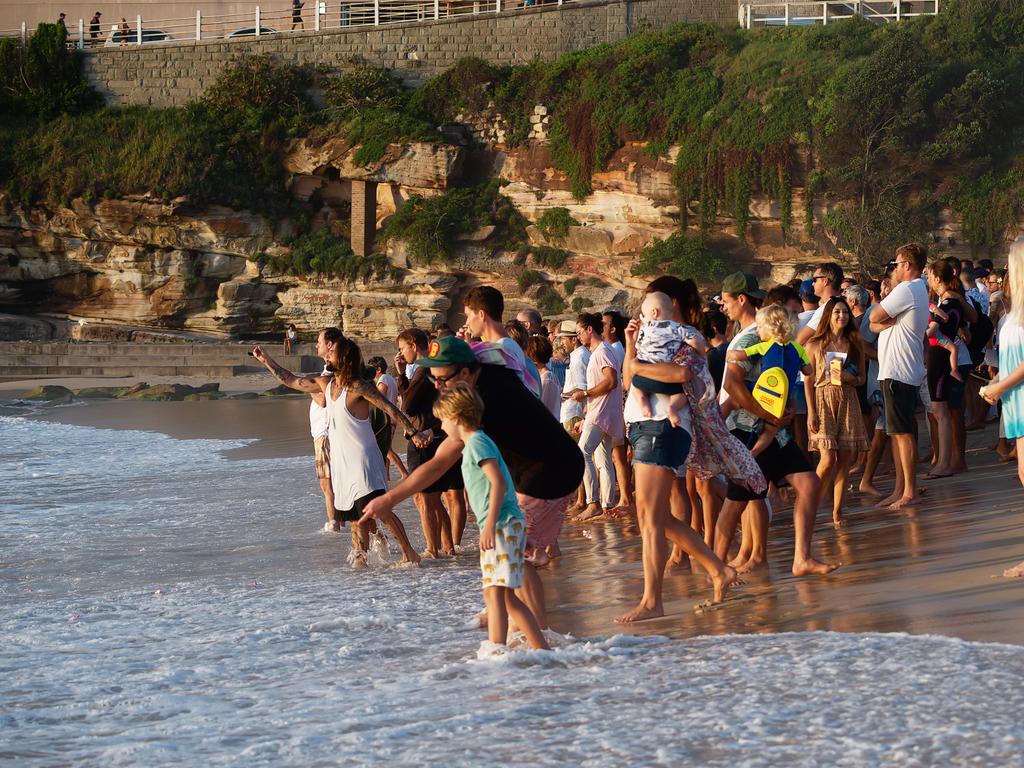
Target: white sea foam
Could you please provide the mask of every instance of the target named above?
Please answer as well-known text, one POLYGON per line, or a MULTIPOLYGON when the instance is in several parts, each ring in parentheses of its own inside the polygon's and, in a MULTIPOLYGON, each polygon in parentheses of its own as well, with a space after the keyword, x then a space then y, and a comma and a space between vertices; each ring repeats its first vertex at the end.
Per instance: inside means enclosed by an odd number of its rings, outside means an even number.
MULTIPOLYGON (((528 763, 539 765, 1019 765, 1024 743, 1019 718, 1024 649, 927 636, 813 633, 699 638, 684 642, 625 634, 593 639, 548 634, 553 651, 530 651, 519 642, 497 656, 478 652, 485 634, 467 632, 463 625, 481 606, 474 558, 451 558, 415 570, 371 566, 355 573, 345 565, 349 536, 318 536, 312 524, 323 511, 310 459, 228 461, 220 453, 238 441, 177 441, 160 435, 97 430, 0 417, 0 680, 0 762, 22 765, 449 765, 528 763)), ((415 510, 401 509, 417 547, 415 510)))

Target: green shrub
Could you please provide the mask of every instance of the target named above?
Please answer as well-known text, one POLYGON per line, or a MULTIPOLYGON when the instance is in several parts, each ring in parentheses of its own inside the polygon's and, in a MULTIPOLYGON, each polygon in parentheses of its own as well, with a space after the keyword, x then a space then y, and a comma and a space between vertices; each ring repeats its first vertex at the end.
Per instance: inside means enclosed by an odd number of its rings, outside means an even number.
POLYGON ((493 180, 479 186, 451 190, 440 195, 431 197, 413 196, 386 222, 381 234, 383 239, 398 239, 406 242, 413 260, 419 263, 450 260, 453 256, 456 236, 474 231, 485 224, 494 223, 497 228, 494 238, 498 241, 521 238, 524 234, 522 220, 508 199, 501 195, 499 181, 493 180))
POLYGON ((605 288, 609 285, 603 280, 595 276, 590 276, 585 279, 585 284, 591 287, 598 288, 605 288))
POLYGON ((370 110, 401 111, 407 102, 407 95, 400 83, 387 69, 365 66, 359 66, 337 77, 325 78, 320 82, 326 108, 346 118, 370 110))
POLYGON ((533 286, 543 281, 543 276, 539 271, 526 269, 519 273, 516 279, 518 288, 520 293, 524 293, 533 286))
POLYGON ((572 300, 571 307, 574 312, 578 314, 591 307, 594 305, 593 301, 587 298, 581 297, 577 297, 572 300))
POLYGON ((567 307, 565 299, 559 294, 557 290, 548 285, 542 285, 538 290, 536 296, 536 301, 537 307, 543 316, 548 316, 557 315, 563 313, 567 307))
POLYGON ((571 296, 580 282, 579 278, 573 277, 566 280, 563 285, 563 288, 566 296, 571 296))
POLYGON ((539 246, 531 249, 534 262, 539 266, 549 269, 556 270, 563 268, 571 255, 568 251, 544 246, 539 246))
POLYGON ((707 282, 717 280, 726 273, 726 263, 709 248, 703 239, 680 232, 676 232, 666 239, 656 241, 642 250, 638 262, 632 269, 633 275, 654 275, 667 273, 683 279, 692 278, 698 282, 707 282))
POLYGON ((361 257, 354 254, 347 239, 333 235, 326 227, 294 239, 287 255, 277 257, 263 256, 261 261, 276 271, 297 276, 316 275, 341 278, 349 281, 368 280, 374 277, 382 277, 393 273, 387 258, 381 254, 373 254, 367 257, 361 257))
POLYGON ((82 73, 82 54, 76 50, 69 50, 66 44, 67 34, 65 27, 55 24, 40 24, 23 46, 19 39, 9 37, 0 39, 0 123, 16 117, 34 116, 48 118, 64 113, 75 113, 99 106, 102 102, 101 96, 87 83, 82 73))
POLYGON ((568 209, 564 207, 554 207, 545 210, 537 220, 536 225, 546 239, 563 239, 568 235, 569 226, 578 226, 579 222, 572 217, 568 209))
POLYGON ((357 113, 342 129, 352 145, 360 145, 353 158, 356 165, 367 166, 381 159, 390 144, 412 141, 437 142, 442 138, 433 126, 419 119, 397 112, 380 109, 372 109, 357 113))
POLYGON ((409 98, 409 112, 417 117, 437 123, 453 121, 459 113, 479 113, 488 105, 492 86, 501 80, 509 71, 497 68, 478 58, 469 57, 458 60, 453 67, 421 85, 409 98))
POLYGON ((235 127, 258 131, 277 120, 288 122, 311 111, 312 103, 307 91, 312 83, 312 74, 307 68, 279 63, 271 54, 238 56, 218 76, 199 101, 206 109, 206 116, 219 123, 234 123, 235 127))

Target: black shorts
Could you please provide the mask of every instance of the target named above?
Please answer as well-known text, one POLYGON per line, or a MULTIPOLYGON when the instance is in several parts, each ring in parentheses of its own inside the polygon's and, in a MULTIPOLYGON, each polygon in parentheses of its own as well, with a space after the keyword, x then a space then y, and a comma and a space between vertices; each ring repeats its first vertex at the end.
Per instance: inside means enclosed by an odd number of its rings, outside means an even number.
POLYGON ((680 394, 683 390, 683 385, 678 383, 669 383, 657 381, 644 376, 635 375, 632 379, 631 386, 635 387, 640 391, 653 394, 655 393, 666 394, 680 394))
MULTIPOLYGON (((423 493, 438 493, 450 490, 461 490, 465 487, 461 470, 461 463, 457 462, 454 466, 447 471, 443 476, 430 486, 424 489, 423 493)), ((440 443, 444 438, 435 434, 435 439, 426 448, 420 449, 414 446, 410 440, 407 449, 407 469, 411 472, 433 458, 440 443)))
POLYGON ((916 408, 920 398, 919 387, 896 380, 887 379, 880 382, 885 411, 885 418, 886 432, 889 435, 914 433, 916 408))
POLYGON ((372 500, 383 495, 385 491, 382 489, 369 492, 355 501, 350 509, 344 510, 334 509, 332 515, 332 521, 341 523, 357 521, 363 515, 366 505, 372 500))
MULTIPOLYGON (((815 471, 807 457, 792 438, 785 446, 780 446, 776 438, 764 451, 754 458, 768 482, 780 487, 788 475, 815 471)), ((749 501, 763 499, 767 496, 767 488, 761 494, 755 494, 746 487, 730 481, 727 486, 726 498, 735 501, 749 501)), ((752 447, 758 438, 756 434, 737 429, 731 431, 745 446, 752 447)))

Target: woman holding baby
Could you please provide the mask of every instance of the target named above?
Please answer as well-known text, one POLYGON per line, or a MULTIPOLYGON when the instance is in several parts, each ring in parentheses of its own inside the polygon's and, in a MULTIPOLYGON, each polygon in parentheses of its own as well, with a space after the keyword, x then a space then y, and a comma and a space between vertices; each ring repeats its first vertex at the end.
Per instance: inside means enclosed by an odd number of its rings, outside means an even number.
MULTIPOLYGON (((637 607, 617 620, 622 623, 663 616, 662 592, 663 576, 669 553, 669 541, 696 559, 708 574, 714 584, 714 601, 719 601, 736 577, 735 571, 716 557, 692 527, 670 514, 670 496, 675 480, 685 472, 695 430, 706 431, 712 418, 722 419, 714 407, 712 417, 703 407, 704 400, 714 403, 713 383, 710 392, 705 391, 710 380, 703 355, 704 339, 688 322, 700 315, 699 295, 688 283, 672 276, 662 276, 647 286, 640 316, 632 319, 626 330, 626 351, 623 372, 624 384, 629 387, 624 414, 633 451, 638 521, 641 529, 645 591, 637 607)), ((753 460, 745 470, 734 465, 721 470, 739 473, 738 480, 755 484, 764 482, 753 460)), ((694 457, 703 470, 711 459, 703 454, 694 457)))

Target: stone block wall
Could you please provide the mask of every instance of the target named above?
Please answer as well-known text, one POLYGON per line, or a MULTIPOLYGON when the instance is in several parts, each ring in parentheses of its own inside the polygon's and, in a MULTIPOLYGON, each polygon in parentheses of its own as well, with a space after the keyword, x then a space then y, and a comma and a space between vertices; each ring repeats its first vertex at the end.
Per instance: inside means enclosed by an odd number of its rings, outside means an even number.
POLYGON ((156 106, 177 106, 199 97, 229 63, 241 54, 271 54, 288 63, 325 65, 340 72, 356 60, 397 70, 408 84, 417 84, 443 71, 461 57, 476 56, 496 64, 524 64, 535 58, 550 60, 570 51, 619 40, 634 31, 663 28, 681 21, 701 21, 728 26, 737 24, 737 0, 585 0, 560 6, 550 5, 425 22, 359 28, 349 31, 302 32, 266 38, 227 42, 220 40, 179 42, 87 50, 84 69, 89 80, 106 96, 108 104, 132 104, 156 106))

